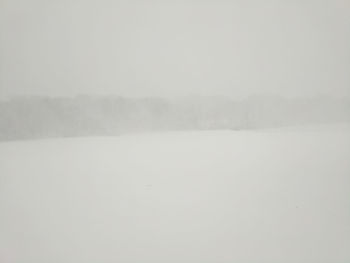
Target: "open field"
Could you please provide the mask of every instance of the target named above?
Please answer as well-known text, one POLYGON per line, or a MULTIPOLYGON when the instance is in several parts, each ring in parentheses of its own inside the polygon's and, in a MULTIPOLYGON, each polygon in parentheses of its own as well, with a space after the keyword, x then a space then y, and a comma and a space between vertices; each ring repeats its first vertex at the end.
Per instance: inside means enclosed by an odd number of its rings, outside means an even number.
POLYGON ((345 263, 350 261, 350 125, 271 129, 251 131, 204 131, 139 134, 116 137, 99 137, 7 142, 0 143, 0 262, 7 263, 181 263, 345 263))

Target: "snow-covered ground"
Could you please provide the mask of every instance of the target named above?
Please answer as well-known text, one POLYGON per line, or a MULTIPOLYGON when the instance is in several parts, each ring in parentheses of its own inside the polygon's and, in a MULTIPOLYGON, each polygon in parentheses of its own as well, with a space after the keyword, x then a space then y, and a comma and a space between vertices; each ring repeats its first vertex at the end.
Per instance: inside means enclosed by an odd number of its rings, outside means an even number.
POLYGON ((212 131, 176 132, 130 135, 115 137, 60 139, 0 143, 0 263, 201 263, 350 263, 350 125, 329 126, 271 129, 252 131, 212 131))

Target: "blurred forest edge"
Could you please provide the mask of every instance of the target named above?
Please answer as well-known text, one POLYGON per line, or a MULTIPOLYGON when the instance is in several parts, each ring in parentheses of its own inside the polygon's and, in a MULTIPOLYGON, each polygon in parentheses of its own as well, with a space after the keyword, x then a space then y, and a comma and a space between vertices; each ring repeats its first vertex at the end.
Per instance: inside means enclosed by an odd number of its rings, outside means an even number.
POLYGON ((327 97, 286 99, 282 97, 266 96, 254 96, 241 100, 230 99, 223 97, 205 97, 199 96, 176 98, 132 98, 112 96, 84 96, 71 97, 18 97, 0 101, 0 141, 26 139, 62 137, 120 135, 131 132, 173 130, 191 130, 226 129, 239 130, 278 127, 305 124, 312 124, 346 122, 350 122, 350 98, 333 98, 327 97))

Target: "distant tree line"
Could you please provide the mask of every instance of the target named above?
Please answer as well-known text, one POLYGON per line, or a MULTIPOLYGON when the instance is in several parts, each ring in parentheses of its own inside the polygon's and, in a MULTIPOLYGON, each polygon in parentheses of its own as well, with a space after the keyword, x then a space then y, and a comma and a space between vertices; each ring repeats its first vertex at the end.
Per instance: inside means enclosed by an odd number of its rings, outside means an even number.
POLYGON ((38 97, 18 97, 8 100, 0 101, 0 140, 8 140, 59 137, 116 135, 131 132, 161 130, 193 130, 216 129, 253 129, 291 125, 350 121, 350 100, 321 97, 305 99, 288 99, 280 97, 266 96, 256 96, 241 100, 235 100, 218 97, 192 97, 171 99, 159 98, 142 98, 77 96, 73 98, 64 97, 60 98, 38 97))

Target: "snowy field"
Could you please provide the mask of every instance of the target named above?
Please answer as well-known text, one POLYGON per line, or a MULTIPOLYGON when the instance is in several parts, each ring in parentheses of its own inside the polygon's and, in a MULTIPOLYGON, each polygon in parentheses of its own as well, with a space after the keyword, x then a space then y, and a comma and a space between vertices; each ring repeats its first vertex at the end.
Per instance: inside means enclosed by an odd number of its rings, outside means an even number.
POLYGON ((273 129, 250 131, 203 131, 139 134, 114 137, 75 138, 0 143, 0 263, 266 263, 350 263, 350 125, 345 125, 273 129))

